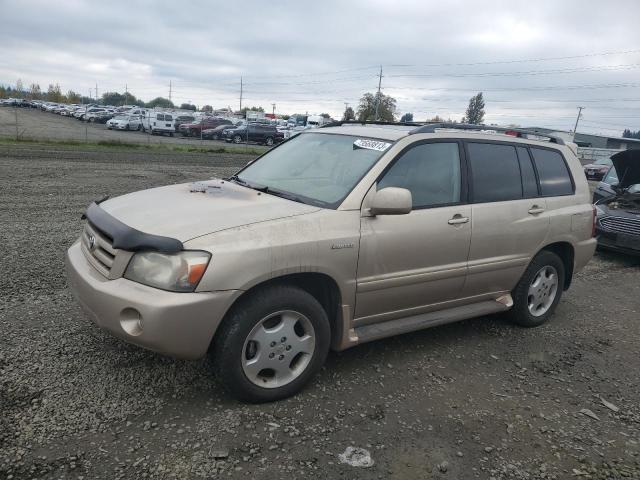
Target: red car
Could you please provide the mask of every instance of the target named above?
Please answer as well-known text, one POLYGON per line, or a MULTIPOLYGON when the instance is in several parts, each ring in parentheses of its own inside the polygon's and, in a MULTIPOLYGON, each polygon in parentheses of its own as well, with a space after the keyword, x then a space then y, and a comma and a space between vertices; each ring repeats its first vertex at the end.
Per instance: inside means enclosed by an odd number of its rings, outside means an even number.
POLYGON ((182 135, 185 136, 191 136, 198 137, 201 135, 201 131, 204 130, 213 129, 221 125, 232 125, 231 121, 225 119, 214 117, 205 117, 200 120, 192 123, 181 124, 179 128, 182 135))
POLYGON ((597 160, 593 163, 588 164, 583 166, 587 180, 592 180, 601 181, 608 171, 612 164, 611 158, 597 160))

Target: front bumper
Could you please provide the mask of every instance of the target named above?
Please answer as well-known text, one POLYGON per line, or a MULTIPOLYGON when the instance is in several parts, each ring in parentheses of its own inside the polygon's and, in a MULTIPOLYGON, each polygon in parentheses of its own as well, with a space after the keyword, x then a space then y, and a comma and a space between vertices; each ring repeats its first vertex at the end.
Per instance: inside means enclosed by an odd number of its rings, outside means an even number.
POLYGON ((633 255, 640 255, 640 237, 636 236, 635 237, 627 236, 623 239, 619 238, 619 234, 604 230, 598 225, 596 229, 597 240, 598 242, 598 247, 610 250, 614 250, 618 252, 633 255), (633 238, 637 239, 635 242, 631 241, 633 238))
POLYGON ((193 293, 173 293, 150 287, 122 278, 108 280, 92 267, 84 256, 78 241, 67 250, 66 259, 67 282, 83 309, 99 327, 128 342, 175 358, 194 359, 203 357, 206 353, 215 332, 227 311, 241 292, 237 290, 193 293))

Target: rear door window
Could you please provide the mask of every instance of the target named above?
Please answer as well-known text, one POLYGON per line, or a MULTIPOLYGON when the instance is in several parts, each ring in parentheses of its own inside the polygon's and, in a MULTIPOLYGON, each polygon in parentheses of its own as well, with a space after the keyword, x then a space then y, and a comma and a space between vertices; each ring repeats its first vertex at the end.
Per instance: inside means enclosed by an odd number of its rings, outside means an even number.
POLYGON ((511 145, 484 143, 467 143, 467 149, 469 156, 469 162, 471 170, 471 179, 473 199, 476 203, 494 202, 521 199, 523 194, 519 162, 515 147, 511 145))
POLYGON ((554 196, 571 195, 574 191, 572 179, 564 159, 560 153, 554 150, 538 148, 530 148, 532 154, 540 182, 540 191, 543 196, 554 196))
POLYGON ((156 119, 159 121, 164 121, 165 116, 163 115, 165 114, 157 114, 156 119))
POLYGON ((408 189, 412 193, 413 208, 417 209, 454 204, 461 202, 461 169, 458 143, 438 143, 421 144, 411 148, 403 154, 389 169, 377 183, 377 190, 387 187, 396 187, 408 189))

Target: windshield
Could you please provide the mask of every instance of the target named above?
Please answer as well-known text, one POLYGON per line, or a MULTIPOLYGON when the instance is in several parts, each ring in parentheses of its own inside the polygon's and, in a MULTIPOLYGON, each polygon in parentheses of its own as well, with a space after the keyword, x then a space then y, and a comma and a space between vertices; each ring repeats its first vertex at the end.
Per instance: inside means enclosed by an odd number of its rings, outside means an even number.
POLYGON ((391 146, 391 142, 335 134, 309 133, 299 135, 270 151, 240 172, 237 177, 239 181, 258 187, 266 188, 267 193, 285 193, 293 200, 328 208, 336 208, 385 151, 391 146))
POLYGON ((126 115, 118 115, 114 117, 114 120, 127 120, 129 117, 126 115))
POLYGON ((602 182, 611 185, 616 185, 620 182, 619 181, 615 167, 611 167, 603 179, 602 182))

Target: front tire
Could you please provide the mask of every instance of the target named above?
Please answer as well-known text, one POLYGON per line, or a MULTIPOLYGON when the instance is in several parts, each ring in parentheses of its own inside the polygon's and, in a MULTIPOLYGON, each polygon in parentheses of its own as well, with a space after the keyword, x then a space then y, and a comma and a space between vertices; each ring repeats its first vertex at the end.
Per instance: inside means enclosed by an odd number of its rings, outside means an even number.
POLYGON ((283 284, 264 288, 239 301, 228 314, 216 334, 213 345, 214 363, 217 375, 226 389, 239 400, 255 403, 275 401, 291 396, 301 390, 321 368, 327 356, 330 340, 330 328, 327 315, 320 303, 309 293, 295 286, 283 284))
POLYGON ((238 144, 242 143, 242 137, 239 135, 235 135, 233 138, 233 142, 236 144, 238 144))
POLYGON ((274 139, 271 137, 267 137, 265 141, 265 145, 268 146, 273 146, 274 142, 274 139))
POLYGON ((514 323, 524 327, 535 327, 543 324, 552 316, 561 298, 565 279, 565 265, 558 255, 550 251, 544 250, 536 255, 529 265, 512 293, 514 304, 511 310, 506 315, 508 319, 514 323))

